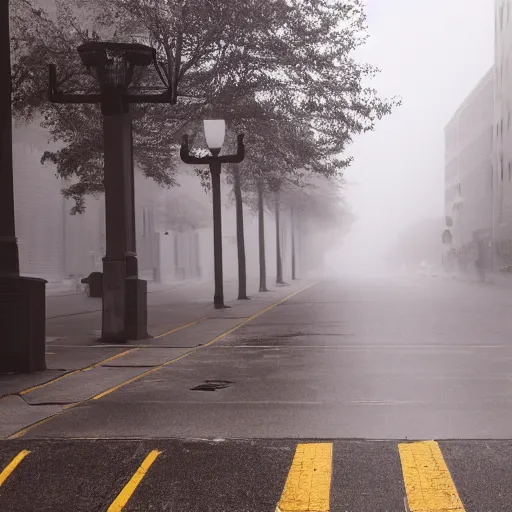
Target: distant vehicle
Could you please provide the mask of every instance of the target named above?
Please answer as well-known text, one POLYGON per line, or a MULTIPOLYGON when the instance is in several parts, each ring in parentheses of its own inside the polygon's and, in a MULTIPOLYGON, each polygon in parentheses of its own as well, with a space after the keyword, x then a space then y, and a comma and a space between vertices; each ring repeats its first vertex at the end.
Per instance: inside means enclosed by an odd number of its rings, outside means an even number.
POLYGON ((423 259, 419 265, 418 273, 422 276, 428 276, 437 277, 437 275, 435 271, 435 267, 433 264, 429 263, 425 260, 424 261, 423 259))

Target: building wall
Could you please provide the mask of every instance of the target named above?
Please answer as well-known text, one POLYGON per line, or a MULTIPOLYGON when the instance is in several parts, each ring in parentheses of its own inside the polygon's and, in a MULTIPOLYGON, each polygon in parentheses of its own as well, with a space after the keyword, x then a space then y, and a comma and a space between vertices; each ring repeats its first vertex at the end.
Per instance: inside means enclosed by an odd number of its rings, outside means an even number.
MULTIPOLYGON (((49 145, 47 132, 39 127, 37 120, 29 126, 21 126, 14 129, 14 161, 16 226, 19 243, 21 272, 25 275, 39 276, 54 282, 63 280, 71 275, 85 276, 94 271, 101 271, 105 247, 105 228, 104 197, 87 197, 85 214, 69 215, 74 201, 63 198, 60 190, 67 184, 55 176, 55 165, 49 164, 41 165, 40 159, 44 151, 53 147, 49 145)), ((161 279, 168 282, 196 278, 213 279, 213 236, 211 222, 211 195, 204 192, 197 178, 184 163, 180 169, 178 179, 180 186, 165 190, 136 170, 135 184, 137 249, 140 277, 152 280, 159 270, 161 279), (186 206, 198 214, 194 218, 195 226, 184 224, 182 220, 192 213, 186 210, 186 206)), ((222 183, 224 272, 226 280, 238 278, 235 210, 228 184, 222 183)), ((258 226, 257 215, 244 205, 244 214, 247 272, 249 279, 259 279, 258 226)), ((276 274, 275 213, 267 207, 265 220, 267 274, 271 286, 276 274)), ((281 214, 281 249, 285 281, 291 279, 291 253, 289 212, 283 207, 281 214)))
MULTIPOLYGON (((445 128, 445 214, 452 219, 453 248, 458 253, 459 261, 463 268, 471 267, 478 258, 484 246, 488 247, 492 240, 493 212, 493 138, 494 102, 494 71, 490 70, 460 106, 445 128)), ((492 258, 486 255, 486 266, 492 266, 492 258)))
POLYGON ((495 189, 494 210, 495 250, 496 266, 512 265, 512 2, 508 0, 495 0, 495 83, 494 90, 495 110, 493 131, 494 139, 494 185, 495 189))
POLYGON ((41 165, 40 160, 43 151, 48 148, 46 133, 36 128, 27 131, 24 127, 13 126, 13 154, 16 232, 18 240, 21 274, 42 277, 49 280, 56 280, 61 277, 63 261, 62 245, 64 237, 63 227, 64 201, 60 193, 61 183, 55 176, 51 165, 41 165))

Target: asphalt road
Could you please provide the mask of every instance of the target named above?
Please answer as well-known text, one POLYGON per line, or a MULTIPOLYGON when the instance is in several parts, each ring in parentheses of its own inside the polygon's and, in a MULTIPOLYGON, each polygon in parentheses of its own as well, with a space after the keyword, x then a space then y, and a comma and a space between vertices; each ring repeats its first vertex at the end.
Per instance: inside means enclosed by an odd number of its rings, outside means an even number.
MULTIPOLYGON (((114 390, 96 400, 87 400, 26 431, 20 439, 0 442, 0 471, 12 465, 8 476, 0 480, 0 511, 110 510, 120 493, 128 499, 122 510, 274 512, 279 502, 281 511, 397 512, 405 509, 405 495, 411 512, 502 512, 512 510, 512 323, 510 314, 512 303, 508 290, 480 284, 418 278, 350 280, 318 284, 286 300, 211 344, 114 390), (209 381, 222 381, 222 388, 213 391, 203 389, 209 381), (303 446, 320 447, 313 455, 298 455, 303 446), (12 467, 13 459, 23 450, 30 451, 12 467), (439 444, 421 443, 433 439, 439 444), (304 498, 309 504, 297 505, 304 498)), ((187 346, 187 336, 178 334, 153 344, 165 350, 187 346)), ((119 359, 108 366, 125 365, 119 359)), ((226 326, 235 319, 225 316, 226 326)))

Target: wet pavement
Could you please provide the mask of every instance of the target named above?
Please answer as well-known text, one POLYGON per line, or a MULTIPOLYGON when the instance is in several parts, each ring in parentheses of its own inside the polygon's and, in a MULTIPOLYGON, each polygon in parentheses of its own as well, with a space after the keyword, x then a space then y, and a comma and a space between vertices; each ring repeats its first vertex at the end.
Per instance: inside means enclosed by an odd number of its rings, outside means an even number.
MULTIPOLYGON (((67 510, 72 496, 80 497, 72 510, 105 510, 152 450, 159 452, 124 510, 274 511, 290 477, 298 444, 332 444, 330 511, 405 511, 404 498, 407 494, 411 512, 471 511, 494 512, 512 510, 512 320, 512 299, 505 288, 430 278, 403 278, 397 279, 352 279, 319 283, 284 300, 286 294, 268 310, 264 303, 249 302, 146 344, 132 345, 136 350, 99 366, 23 396, 29 407, 63 407, 56 415, 0 444, 0 469, 22 449, 31 451, 0 489, 0 510, 26 510, 20 491, 32 481, 48 502, 35 510, 67 510), (418 508, 423 497, 414 497, 415 475, 430 464, 435 468, 425 478, 433 494, 452 485, 451 504, 459 499, 465 506, 418 508), (410 469, 398 445, 432 439, 439 441, 440 453, 419 443, 417 458, 433 456, 417 469, 410 469), (63 488, 64 473, 69 476, 70 488, 63 488), (17 496, 14 508, 5 508, 6 504, 17 496), (448 469, 439 470, 442 456, 448 469), (215 390, 215 381, 225 382, 215 390)), ((302 507, 293 510, 325 510, 302 507)))
MULTIPOLYGON (((186 439, 180 440, 118 441, 112 440, 48 441, 15 441, 0 444, 0 467, 4 467, 22 450, 30 451, 0 488, 0 509, 12 512, 42 511, 47 512, 104 512, 110 508, 147 456, 156 449, 158 455, 122 510, 128 511, 233 512, 274 512, 283 492, 298 443, 294 440, 209 440, 186 439)), ((329 467, 330 489, 330 512, 403 512, 406 493, 397 442, 323 440, 332 446, 332 460, 329 467)), ((446 441, 439 444, 464 509, 469 512, 509 512, 512 501, 510 478, 512 471, 512 443, 495 441, 446 441)), ((435 512, 455 509, 431 508, 435 512)))

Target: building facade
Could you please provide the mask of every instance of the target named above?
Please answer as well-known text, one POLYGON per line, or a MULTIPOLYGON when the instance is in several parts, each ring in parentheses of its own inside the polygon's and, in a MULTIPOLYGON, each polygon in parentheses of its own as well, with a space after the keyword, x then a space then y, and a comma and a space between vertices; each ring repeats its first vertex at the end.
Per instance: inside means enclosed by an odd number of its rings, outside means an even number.
POLYGON ((447 220, 447 226, 451 231, 453 239, 448 249, 455 258, 460 270, 469 270, 479 261, 486 268, 491 270, 493 266, 492 248, 493 232, 493 133, 494 111, 494 72, 492 68, 477 85, 457 110, 445 129, 445 213, 447 220))
POLYGON ((495 263, 498 270, 512 265, 512 2, 508 0, 495 0, 495 55, 494 100, 495 105, 493 130, 494 138, 494 187, 495 191, 494 208, 495 263))

